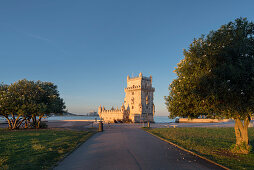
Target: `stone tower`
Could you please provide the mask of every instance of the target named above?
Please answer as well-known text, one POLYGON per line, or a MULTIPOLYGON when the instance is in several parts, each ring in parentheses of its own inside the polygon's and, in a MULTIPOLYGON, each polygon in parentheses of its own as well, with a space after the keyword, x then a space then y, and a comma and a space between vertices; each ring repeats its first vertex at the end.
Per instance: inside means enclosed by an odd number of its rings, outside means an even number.
POLYGON ((153 101, 153 94, 155 90, 152 86, 152 76, 148 77, 144 77, 141 72, 138 77, 129 78, 131 77, 127 75, 127 87, 124 89, 125 93, 124 106, 130 110, 129 117, 129 119, 133 121, 134 122, 148 122, 146 121, 154 122, 153 116, 154 116, 155 111, 155 107, 153 101))

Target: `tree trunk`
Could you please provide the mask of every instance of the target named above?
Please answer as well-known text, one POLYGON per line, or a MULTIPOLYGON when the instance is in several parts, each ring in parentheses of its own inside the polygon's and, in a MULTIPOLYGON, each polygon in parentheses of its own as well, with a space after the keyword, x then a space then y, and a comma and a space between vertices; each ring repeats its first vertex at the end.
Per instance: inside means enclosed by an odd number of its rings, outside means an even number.
POLYGON ((20 116, 15 117, 14 113, 13 115, 12 113, 12 117, 10 120, 8 116, 5 116, 5 118, 6 118, 8 122, 8 126, 10 126, 8 128, 12 130, 14 129, 18 129, 19 128, 23 121, 22 117, 21 119, 20 116))
POLYGON ((24 120, 25 119, 20 119, 18 125, 17 123, 17 128, 19 128, 22 124, 24 120))
POLYGON ((30 121, 29 122, 30 118, 26 118, 25 120, 25 124, 24 128, 27 129, 28 128, 28 124, 30 121))
POLYGON ((12 129, 12 125, 11 121, 8 117, 8 114, 5 118, 7 119, 9 127, 7 128, 12 129))
POLYGON ((248 126, 250 121, 249 117, 246 117, 243 121, 238 118, 235 119, 235 132, 236 140, 236 144, 233 150, 234 152, 247 154, 248 152, 249 154, 250 149, 248 135, 248 126))
POLYGON ((41 128, 40 127, 41 118, 44 116, 39 116, 39 118, 37 124, 37 128, 41 128))
MULTIPOLYGON (((17 119, 16 119, 14 114, 12 114, 11 125, 12 123, 12 129, 11 127, 12 131, 14 129, 16 129, 16 125, 17 119)), ((18 116, 18 118, 19 118, 19 117, 18 116)))
POLYGON ((25 121, 24 128, 27 129, 28 127, 28 123, 27 118, 25 121))
POLYGON ((20 120, 20 116, 17 116, 16 119, 14 115, 14 118, 13 129, 18 129, 19 128, 18 124, 20 120))
POLYGON ((33 128, 36 128, 36 116, 34 114, 32 117, 32 124, 33 128))

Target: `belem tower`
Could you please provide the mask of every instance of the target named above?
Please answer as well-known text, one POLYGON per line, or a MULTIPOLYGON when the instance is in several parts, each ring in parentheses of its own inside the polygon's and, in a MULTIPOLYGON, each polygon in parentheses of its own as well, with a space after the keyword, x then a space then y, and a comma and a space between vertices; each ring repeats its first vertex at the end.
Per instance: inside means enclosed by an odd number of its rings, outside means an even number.
POLYGON ((98 111, 98 113, 101 119, 102 120, 106 122, 114 122, 118 121, 125 122, 131 122, 135 123, 142 122, 154 122, 155 107, 153 101, 153 94, 155 90, 156 89, 152 87, 152 76, 148 77, 144 77, 141 72, 138 77, 133 77, 127 76, 127 86, 128 87, 124 88, 125 94, 124 102, 121 107, 120 109, 114 109, 113 106, 111 110, 106 110, 104 106, 103 107, 99 106, 98 111))

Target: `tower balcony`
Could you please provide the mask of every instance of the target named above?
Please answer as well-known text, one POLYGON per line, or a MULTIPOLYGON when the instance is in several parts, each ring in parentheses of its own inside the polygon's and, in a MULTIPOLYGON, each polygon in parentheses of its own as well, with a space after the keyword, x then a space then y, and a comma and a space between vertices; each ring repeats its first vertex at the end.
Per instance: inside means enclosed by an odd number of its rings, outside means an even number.
POLYGON ((139 90, 150 91, 154 92, 155 90, 155 88, 151 87, 143 87, 140 85, 136 86, 133 86, 125 88, 124 89, 125 93, 127 91, 139 90))

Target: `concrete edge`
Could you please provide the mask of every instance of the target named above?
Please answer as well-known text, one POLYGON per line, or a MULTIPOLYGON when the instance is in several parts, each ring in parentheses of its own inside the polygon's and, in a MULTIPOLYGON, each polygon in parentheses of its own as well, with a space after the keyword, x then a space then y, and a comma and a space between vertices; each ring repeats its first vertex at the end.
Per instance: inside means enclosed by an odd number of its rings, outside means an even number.
POLYGON ((167 140, 152 133, 148 131, 144 130, 145 131, 150 134, 158 138, 163 141, 168 143, 180 149, 189 153, 198 157, 207 161, 220 167, 227 170, 231 170, 230 169, 226 167, 211 160, 200 155, 198 155, 198 154, 184 148, 178 145, 167 140))
POLYGON ((83 144, 98 132, 92 132, 92 134, 88 137, 86 141, 82 142, 77 145, 76 146, 73 150, 67 153, 63 156, 63 158, 58 161, 53 165, 51 165, 53 166, 48 169, 52 170, 56 167, 67 157, 76 150, 83 144))

